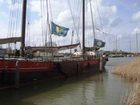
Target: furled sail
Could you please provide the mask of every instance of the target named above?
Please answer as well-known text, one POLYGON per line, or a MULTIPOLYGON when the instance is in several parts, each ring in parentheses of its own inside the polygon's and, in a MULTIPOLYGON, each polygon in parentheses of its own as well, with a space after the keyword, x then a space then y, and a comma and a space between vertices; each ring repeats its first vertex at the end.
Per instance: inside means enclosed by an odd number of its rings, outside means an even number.
POLYGON ((21 37, 13 37, 9 38, 6 38, 0 39, 0 44, 4 44, 11 43, 21 42, 21 37))
POLYGON ((75 43, 77 44, 66 45, 62 46, 50 47, 44 47, 46 46, 42 47, 43 46, 35 47, 29 47, 25 49, 32 51, 30 52, 35 52, 39 51, 43 52, 47 51, 48 52, 52 52, 64 50, 76 48, 79 44, 80 46, 80 43, 75 43))

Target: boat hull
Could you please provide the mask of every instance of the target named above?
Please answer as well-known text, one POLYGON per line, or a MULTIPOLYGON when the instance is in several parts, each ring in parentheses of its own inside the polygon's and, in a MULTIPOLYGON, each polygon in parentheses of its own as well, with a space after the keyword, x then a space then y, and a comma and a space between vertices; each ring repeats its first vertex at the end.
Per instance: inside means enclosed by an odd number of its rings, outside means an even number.
POLYGON ((0 85, 4 85, 5 86, 10 85, 14 85, 18 75, 19 77, 19 82, 22 83, 27 83, 27 82, 35 80, 39 80, 43 79, 47 77, 48 79, 53 73, 54 75, 53 70, 53 66, 54 66, 53 62, 40 61, 36 61, 22 60, 0 60, 0 85))
POLYGON ((68 76, 78 75, 79 74, 87 72, 92 71, 95 73, 99 72, 99 67, 100 61, 95 59, 96 60, 91 60, 77 61, 68 61, 56 62, 59 63, 61 67, 61 71, 63 72, 62 74, 63 76, 63 73, 68 76))
POLYGON ((87 72, 91 71, 94 73, 100 72, 99 68, 100 62, 100 60, 98 59, 95 59, 91 60, 83 60, 79 61, 73 60, 75 61, 69 61, 53 62, 38 61, 20 60, 0 60, 0 87, 3 86, 8 86, 15 85, 18 80, 20 84, 24 84, 29 83, 35 80, 41 80, 46 79, 51 80, 49 79, 59 77, 56 79, 61 78, 66 78, 72 76, 83 74, 84 74, 87 72))

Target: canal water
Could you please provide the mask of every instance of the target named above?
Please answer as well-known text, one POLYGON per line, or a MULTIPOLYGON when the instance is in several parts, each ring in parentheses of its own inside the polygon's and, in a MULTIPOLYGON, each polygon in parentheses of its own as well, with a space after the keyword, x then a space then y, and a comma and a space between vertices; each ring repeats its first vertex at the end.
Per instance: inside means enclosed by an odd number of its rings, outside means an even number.
POLYGON ((132 83, 129 82, 119 77, 112 74, 111 73, 111 72, 115 66, 131 61, 134 58, 110 58, 109 61, 106 66, 106 72, 102 74, 86 76, 82 77, 76 77, 70 78, 64 81, 51 81, 50 83, 36 84, 37 85, 23 87, 17 90, 6 90, 0 91, 0 105, 120 105, 120 103, 123 99, 124 97, 128 95, 132 88, 132 83))

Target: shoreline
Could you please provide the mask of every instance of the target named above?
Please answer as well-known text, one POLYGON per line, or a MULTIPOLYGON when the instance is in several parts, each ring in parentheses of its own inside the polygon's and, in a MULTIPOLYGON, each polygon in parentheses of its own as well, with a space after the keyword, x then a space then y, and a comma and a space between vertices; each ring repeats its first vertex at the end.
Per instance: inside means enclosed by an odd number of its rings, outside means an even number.
POLYGON ((112 72, 113 74, 121 76, 121 77, 134 82, 135 83, 134 88, 132 91, 133 92, 130 92, 129 96, 124 99, 122 103, 124 104, 122 105, 140 105, 140 57, 139 57, 137 58, 136 58, 132 61, 128 63, 124 64, 121 65, 115 68, 114 69, 112 72))

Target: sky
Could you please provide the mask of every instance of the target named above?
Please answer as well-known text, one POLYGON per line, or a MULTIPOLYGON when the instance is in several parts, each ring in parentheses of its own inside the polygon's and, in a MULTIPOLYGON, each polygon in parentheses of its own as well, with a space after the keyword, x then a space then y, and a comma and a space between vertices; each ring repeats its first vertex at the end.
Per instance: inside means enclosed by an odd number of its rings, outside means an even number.
MULTIPOLYGON (((136 52, 137 51, 136 44, 136 34, 137 32, 138 46, 138 50, 140 53, 140 0, 86 0, 86 45, 88 46, 92 46, 93 44, 93 31, 90 7, 90 1, 91 3, 94 23, 95 25, 95 33, 96 33, 95 37, 99 39, 104 40, 106 43, 104 50, 115 50, 115 49, 119 50, 136 52)), ((71 43, 71 40, 72 30, 76 31, 75 32, 73 39, 73 43, 77 43, 75 42, 79 41, 81 42, 81 19, 82 21, 81 14, 81 9, 82 7, 81 0, 47 0, 49 1, 48 6, 48 15, 47 12, 46 0, 27 0, 28 2, 27 16, 26 43, 27 46, 31 45, 34 46, 39 46, 44 44, 46 39, 47 40, 51 37, 49 36, 46 37, 46 34, 50 34, 48 30, 49 30, 48 25, 47 23, 51 21, 55 22, 57 24, 70 28, 67 37, 60 37, 53 35, 52 38, 53 42, 56 42, 58 45, 69 44, 71 43)), ((21 28, 21 22, 22 0, 0 0, 0 38, 2 38, 14 36, 20 36, 21 28), (18 15, 15 14, 17 13, 18 15)), ((16 46, 19 47, 19 45, 16 46)))

